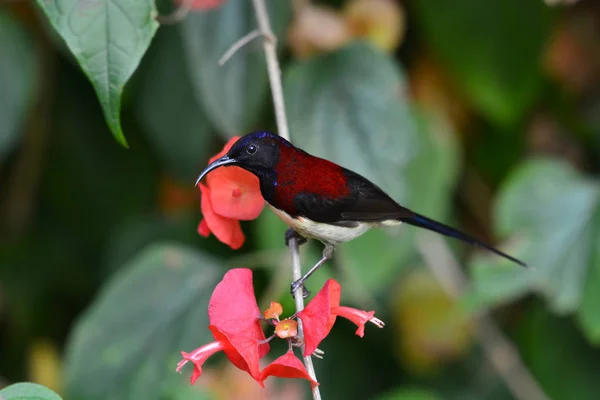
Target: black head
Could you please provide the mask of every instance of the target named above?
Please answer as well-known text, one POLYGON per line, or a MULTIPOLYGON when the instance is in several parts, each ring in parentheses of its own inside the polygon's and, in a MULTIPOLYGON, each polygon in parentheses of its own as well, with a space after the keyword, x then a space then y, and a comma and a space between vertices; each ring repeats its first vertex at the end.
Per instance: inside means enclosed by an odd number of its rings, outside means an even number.
POLYGON ((245 169, 255 174, 260 178, 265 178, 272 175, 279 160, 281 150, 281 146, 291 147, 292 145, 284 139, 270 132, 262 131, 247 134, 239 139, 231 148, 227 154, 208 165, 200 175, 196 183, 196 185, 200 182, 203 177, 211 171, 222 166, 237 166, 245 169))

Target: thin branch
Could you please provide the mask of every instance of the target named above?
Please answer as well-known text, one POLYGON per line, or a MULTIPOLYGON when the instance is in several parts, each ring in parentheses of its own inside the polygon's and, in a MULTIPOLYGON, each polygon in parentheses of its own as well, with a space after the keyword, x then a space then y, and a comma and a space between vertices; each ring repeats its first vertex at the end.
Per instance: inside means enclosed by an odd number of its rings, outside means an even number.
MULTIPOLYGON (((475 317, 476 337, 490 362, 517 400, 549 400, 521 359, 517 349, 503 333, 488 313, 483 312, 475 317)), ((467 280, 459 264, 443 239, 439 236, 420 232, 417 236, 417 248, 430 269, 444 290, 452 297, 457 297, 463 294, 467 286, 467 280)))
POLYGON ((281 79, 281 72, 276 51, 276 38, 273 33, 270 24, 267 9, 264 0, 253 0, 254 7, 259 28, 265 39, 263 43, 267 65, 268 74, 270 83, 274 106, 277 126, 279 135, 289 141, 290 137, 285 109, 281 79))
MULTIPOLYGON (((288 243, 290 249, 293 277, 294 282, 302 277, 301 265, 299 254, 299 247, 296 237, 290 239, 288 243)), ((304 309, 303 288, 302 285, 295 291, 294 296, 296 308, 296 314, 304 309)), ((315 372, 311 357, 310 355, 303 358, 305 366, 309 375, 313 380, 317 381, 315 372)), ((321 400, 320 392, 318 386, 315 386, 312 390, 313 400, 321 400)), ((304 337, 303 328, 303 324, 301 318, 298 318, 298 336, 302 338, 304 337)), ((302 351, 304 351, 304 344, 302 347, 302 351)))
POLYGON ((234 43, 224 54, 219 60, 218 63, 219 66, 223 66, 233 55, 243 47, 261 35, 261 30, 255 29, 247 34, 243 37, 234 43))
MULTIPOLYGON (((276 39, 272 31, 266 6, 264 0, 253 0, 254 7, 259 29, 264 38, 263 44, 276 117, 276 121, 279 135, 290 141, 290 138, 285 109, 281 79, 281 72, 276 52, 276 39)), ((293 279, 295 281, 302 277, 302 273, 299 252, 299 246, 296 238, 291 238, 288 243, 290 249, 293 279)), ((296 313, 304 309, 304 303, 302 286, 295 291, 294 295, 296 306, 296 313)), ((317 381, 315 372, 311 357, 303 357, 305 366, 309 375, 313 380, 317 381)), ((318 386, 315 386, 312 390, 313 400, 322 400, 318 386)), ((302 320, 298 318, 298 333, 301 338, 304 337, 302 320)))

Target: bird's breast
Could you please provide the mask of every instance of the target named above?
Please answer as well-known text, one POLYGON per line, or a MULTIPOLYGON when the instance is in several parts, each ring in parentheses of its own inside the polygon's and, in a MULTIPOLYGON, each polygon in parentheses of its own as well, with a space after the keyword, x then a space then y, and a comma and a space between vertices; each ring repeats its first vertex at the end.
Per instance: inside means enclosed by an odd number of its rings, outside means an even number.
POLYGON ((319 240, 328 243, 335 244, 349 241, 363 234, 373 226, 372 224, 360 222, 347 226, 338 225, 313 221, 305 217, 298 217, 294 218, 285 212, 269 205, 275 214, 287 225, 292 228, 303 236, 319 240))

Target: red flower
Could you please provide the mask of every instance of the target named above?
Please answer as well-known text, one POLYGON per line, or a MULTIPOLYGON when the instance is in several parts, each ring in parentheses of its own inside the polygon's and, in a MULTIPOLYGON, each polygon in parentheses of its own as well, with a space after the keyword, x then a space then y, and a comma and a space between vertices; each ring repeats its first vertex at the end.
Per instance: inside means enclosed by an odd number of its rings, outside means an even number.
POLYGON ((364 326, 367 322, 371 322, 380 328, 385 325, 382 321, 374 317, 374 311, 368 312, 348 307, 339 306, 341 293, 341 288, 338 282, 330 278, 315 297, 307 304, 306 308, 298 313, 298 317, 302 320, 304 329, 304 356, 311 355, 316 349, 321 341, 328 335, 336 320, 337 316, 341 316, 350 320, 358 326, 356 333, 359 337, 364 337, 364 326))
POLYGON ((209 302, 208 313, 210 323, 209 327, 216 341, 197 349, 190 353, 182 352, 183 359, 177 366, 177 372, 190 360, 195 365, 191 379, 192 385, 201 374, 201 367, 208 357, 218 351, 224 351, 229 360, 237 367, 247 372, 262 385, 260 374, 259 359, 269 352, 269 344, 265 342, 265 337, 260 324, 260 311, 257 305, 252 284, 252 272, 247 269, 234 269, 229 271, 215 289, 209 302))
MULTIPOLYGON (((202 373, 202 366, 208 357, 219 351, 224 351, 229 360, 238 368, 248 372, 262 387, 265 379, 270 376, 307 379, 313 386, 319 384, 310 377, 301 361, 294 354, 292 348, 303 343, 297 336, 297 322, 293 318, 279 320, 279 316, 283 311, 280 304, 272 302, 268 310, 262 315, 257 305, 252 282, 252 272, 248 269, 231 269, 213 291, 208 307, 209 327, 216 341, 198 348, 190 353, 182 352, 183 360, 177 364, 177 372, 189 361, 195 365, 191 378, 192 385, 202 373), (259 360, 269 352, 269 341, 275 337, 287 340, 290 347, 288 352, 271 363, 260 372, 259 360), (266 339, 260 324, 261 319, 275 327, 275 334, 266 339)), ((364 332, 364 324, 369 321, 382 328, 383 322, 373 317, 374 311, 367 312, 347 307, 339 307, 340 287, 336 281, 328 280, 323 288, 298 316, 303 319, 305 355, 313 354, 318 344, 327 336, 335 321, 337 315, 350 319, 359 326, 357 333, 361 337, 364 332)))
MULTIPOLYGON (((193 10, 206 10, 213 9, 219 7, 223 2, 224 4, 224 0, 193 0, 190 7, 193 10)), ((180 5, 184 4, 187 0, 176 0, 176 3, 180 5)))
MULTIPOLYGON (((241 247, 245 239, 238 220, 252 220, 258 217, 264 206, 265 202, 260 192, 259 181, 255 175, 239 167, 223 167, 210 172, 206 178, 207 185, 200 184, 201 198, 201 207, 204 218, 198 226, 198 233, 206 238, 212 233, 222 242, 228 245, 233 249, 237 249, 241 247)), ((224 149, 209 160, 209 164, 226 154, 239 137, 234 137, 225 145, 224 149)))

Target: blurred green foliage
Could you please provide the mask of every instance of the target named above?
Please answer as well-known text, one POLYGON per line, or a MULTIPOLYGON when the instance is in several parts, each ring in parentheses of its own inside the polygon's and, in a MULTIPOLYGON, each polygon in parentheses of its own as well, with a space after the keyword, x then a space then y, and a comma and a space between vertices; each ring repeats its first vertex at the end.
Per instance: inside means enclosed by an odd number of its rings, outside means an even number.
POLYGON ((0 390, 0 395, 2 399, 7 400, 62 400, 57 394, 41 385, 32 383, 17 383, 0 390))
MULTIPOLYGON (((315 293, 326 278, 335 277, 343 284, 343 303, 372 310, 387 323, 384 330, 367 329, 364 339, 354 337, 352 325, 341 321, 322 344, 326 358, 314 361, 323 399, 350 398, 389 400, 509 400, 515 397, 481 350, 481 335, 476 334, 477 313, 488 311, 516 347, 527 367, 551 400, 597 399, 596 377, 600 371, 600 269, 598 223, 600 140, 597 112, 600 101, 600 5, 592 0, 582 0, 571 6, 551 7, 542 0, 460 0, 448 1, 326 0, 310 2, 267 1, 281 61, 284 90, 292 141, 311 153, 339 163, 368 177, 407 207, 462 228, 525 260, 533 267, 527 270, 447 240, 449 256, 468 266, 466 294, 457 301, 443 290, 450 277, 433 274, 445 261, 427 235, 420 237, 412 227, 373 231, 338 248, 335 259, 311 278, 307 286, 315 293)), ((308 399, 306 382, 272 379, 265 390, 219 357, 208 362, 196 386, 188 386, 189 370, 174 372, 180 354, 210 341, 206 308, 212 289, 230 267, 253 267, 259 305, 280 300, 287 316, 294 307, 288 292, 291 275, 283 239, 284 225, 267 208, 257 220, 242 224, 248 240, 238 253, 195 232, 201 217, 195 177, 228 138, 256 129, 275 129, 266 65, 260 38, 250 42, 221 67, 217 62, 235 41, 257 28, 251 1, 225 0, 210 10, 192 10, 181 22, 158 28, 155 17, 176 7, 168 1, 89 2, 76 0, 0 1, 0 383, 2 399, 57 399, 53 392, 33 384, 7 385, 20 381, 37 381, 69 399, 308 399)), ((318 259, 321 246, 311 242, 300 251, 305 269, 318 259)))

